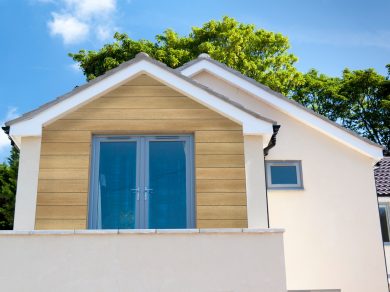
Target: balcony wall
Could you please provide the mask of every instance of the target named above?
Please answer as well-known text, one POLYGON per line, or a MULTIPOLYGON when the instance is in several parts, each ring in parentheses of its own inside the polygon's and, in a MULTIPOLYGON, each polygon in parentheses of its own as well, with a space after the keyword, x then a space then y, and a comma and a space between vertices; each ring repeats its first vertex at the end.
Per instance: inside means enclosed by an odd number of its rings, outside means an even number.
POLYGON ((284 255, 283 248, 283 231, 278 229, 188 229, 186 230, 126 230, 34 231, 0 231, 0 282, 3 291, 140 291, 194 292, 211 291, 253 291, 286 292, 284 255))

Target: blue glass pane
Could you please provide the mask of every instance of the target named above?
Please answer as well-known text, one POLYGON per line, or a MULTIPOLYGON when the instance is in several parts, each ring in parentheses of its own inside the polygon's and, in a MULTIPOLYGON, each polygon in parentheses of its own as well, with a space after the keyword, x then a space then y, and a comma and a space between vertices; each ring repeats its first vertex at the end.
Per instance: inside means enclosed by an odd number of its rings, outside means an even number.
POLYGON ((116 229, 135 228, 136 193, 132 190, 136 188, 136 155, 137 147, 136 142, 102 142, 100 145, 100 161, 99 174, 100 200, 101 228, 106 229, 116 229))
POLYGON ((149 209, 148 220, 149 224, 148 228, 157 228, 161 229, 168 228, 187 228, 186 219, 186 166, 185 141, 166 141, 162 142, 158 141, 151 141, 149 145, 149 186, 152 190, 149 197, 149 209))
POLYGON ((297 184, 297 173, 296 166, 287 166, 279 165, 281 166, 276 165, 272 165, 271 167, 270 165, 271 173, 271 183, 274 184, 297 184))

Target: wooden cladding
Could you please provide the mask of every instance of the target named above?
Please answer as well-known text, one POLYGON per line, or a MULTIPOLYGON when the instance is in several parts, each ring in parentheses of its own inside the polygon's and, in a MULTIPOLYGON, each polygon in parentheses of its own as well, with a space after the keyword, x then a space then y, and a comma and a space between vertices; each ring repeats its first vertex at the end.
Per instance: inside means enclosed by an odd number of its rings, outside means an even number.
POLYGON ((84 229, 87 225, 89 178, 89 169, 91 153, 91 139, 94 134, 118 134, 122 135, 141 134, 176 134, 193 133, 195 140, 196 214, 198 228, 208 228, 247 227, 246 198, 242 127, 226 118, 172 89, 145 75, 142 75, 97 99, 66 115, 49 125, 43 128, 35 229, 84 229))

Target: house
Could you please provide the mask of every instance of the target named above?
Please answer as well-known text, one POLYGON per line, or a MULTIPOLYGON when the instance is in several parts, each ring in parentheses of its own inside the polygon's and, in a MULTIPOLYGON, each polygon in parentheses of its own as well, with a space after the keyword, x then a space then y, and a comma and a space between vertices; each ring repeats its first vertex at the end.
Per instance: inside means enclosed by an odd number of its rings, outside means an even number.
POLYGON ((378 198, 380 219, 381 225, 382 236, 386 257, 388 277, 390 281, 389 269, 390 259, 390 157, 385 157, 380 161, 378 162, 377 166, 374 171, 375 175, 376 186, 378 198))
POLYGON ((20 150, 20 161, 14 230, 0 233, 0 280, 5 291, 265 291, 269 292, 298 291, 386 292, 388 288, 373 170, 374 165, 382 158, 382 148, 214 60, 204 54, 175 71, 141 52, 133 59, 63 96, 6 124, 6 131, 20 150))

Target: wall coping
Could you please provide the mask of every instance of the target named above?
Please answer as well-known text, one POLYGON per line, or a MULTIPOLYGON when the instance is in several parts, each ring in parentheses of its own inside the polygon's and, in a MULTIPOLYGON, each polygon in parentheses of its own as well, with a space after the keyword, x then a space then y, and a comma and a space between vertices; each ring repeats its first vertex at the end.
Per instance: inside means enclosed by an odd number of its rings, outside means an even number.
POLYGON ((275 234, 284 233, 284 229, 278 228, 228 228, 206 229, 199 229, 109 229, 101 230, 97 229, 77 230, 0 230, 0 236, 19 235, 105 235, 114 234, 118 235, 123 234, 131 234, 135 235, 148 234, 174 234, 178 235, 183 234, 275 234))

